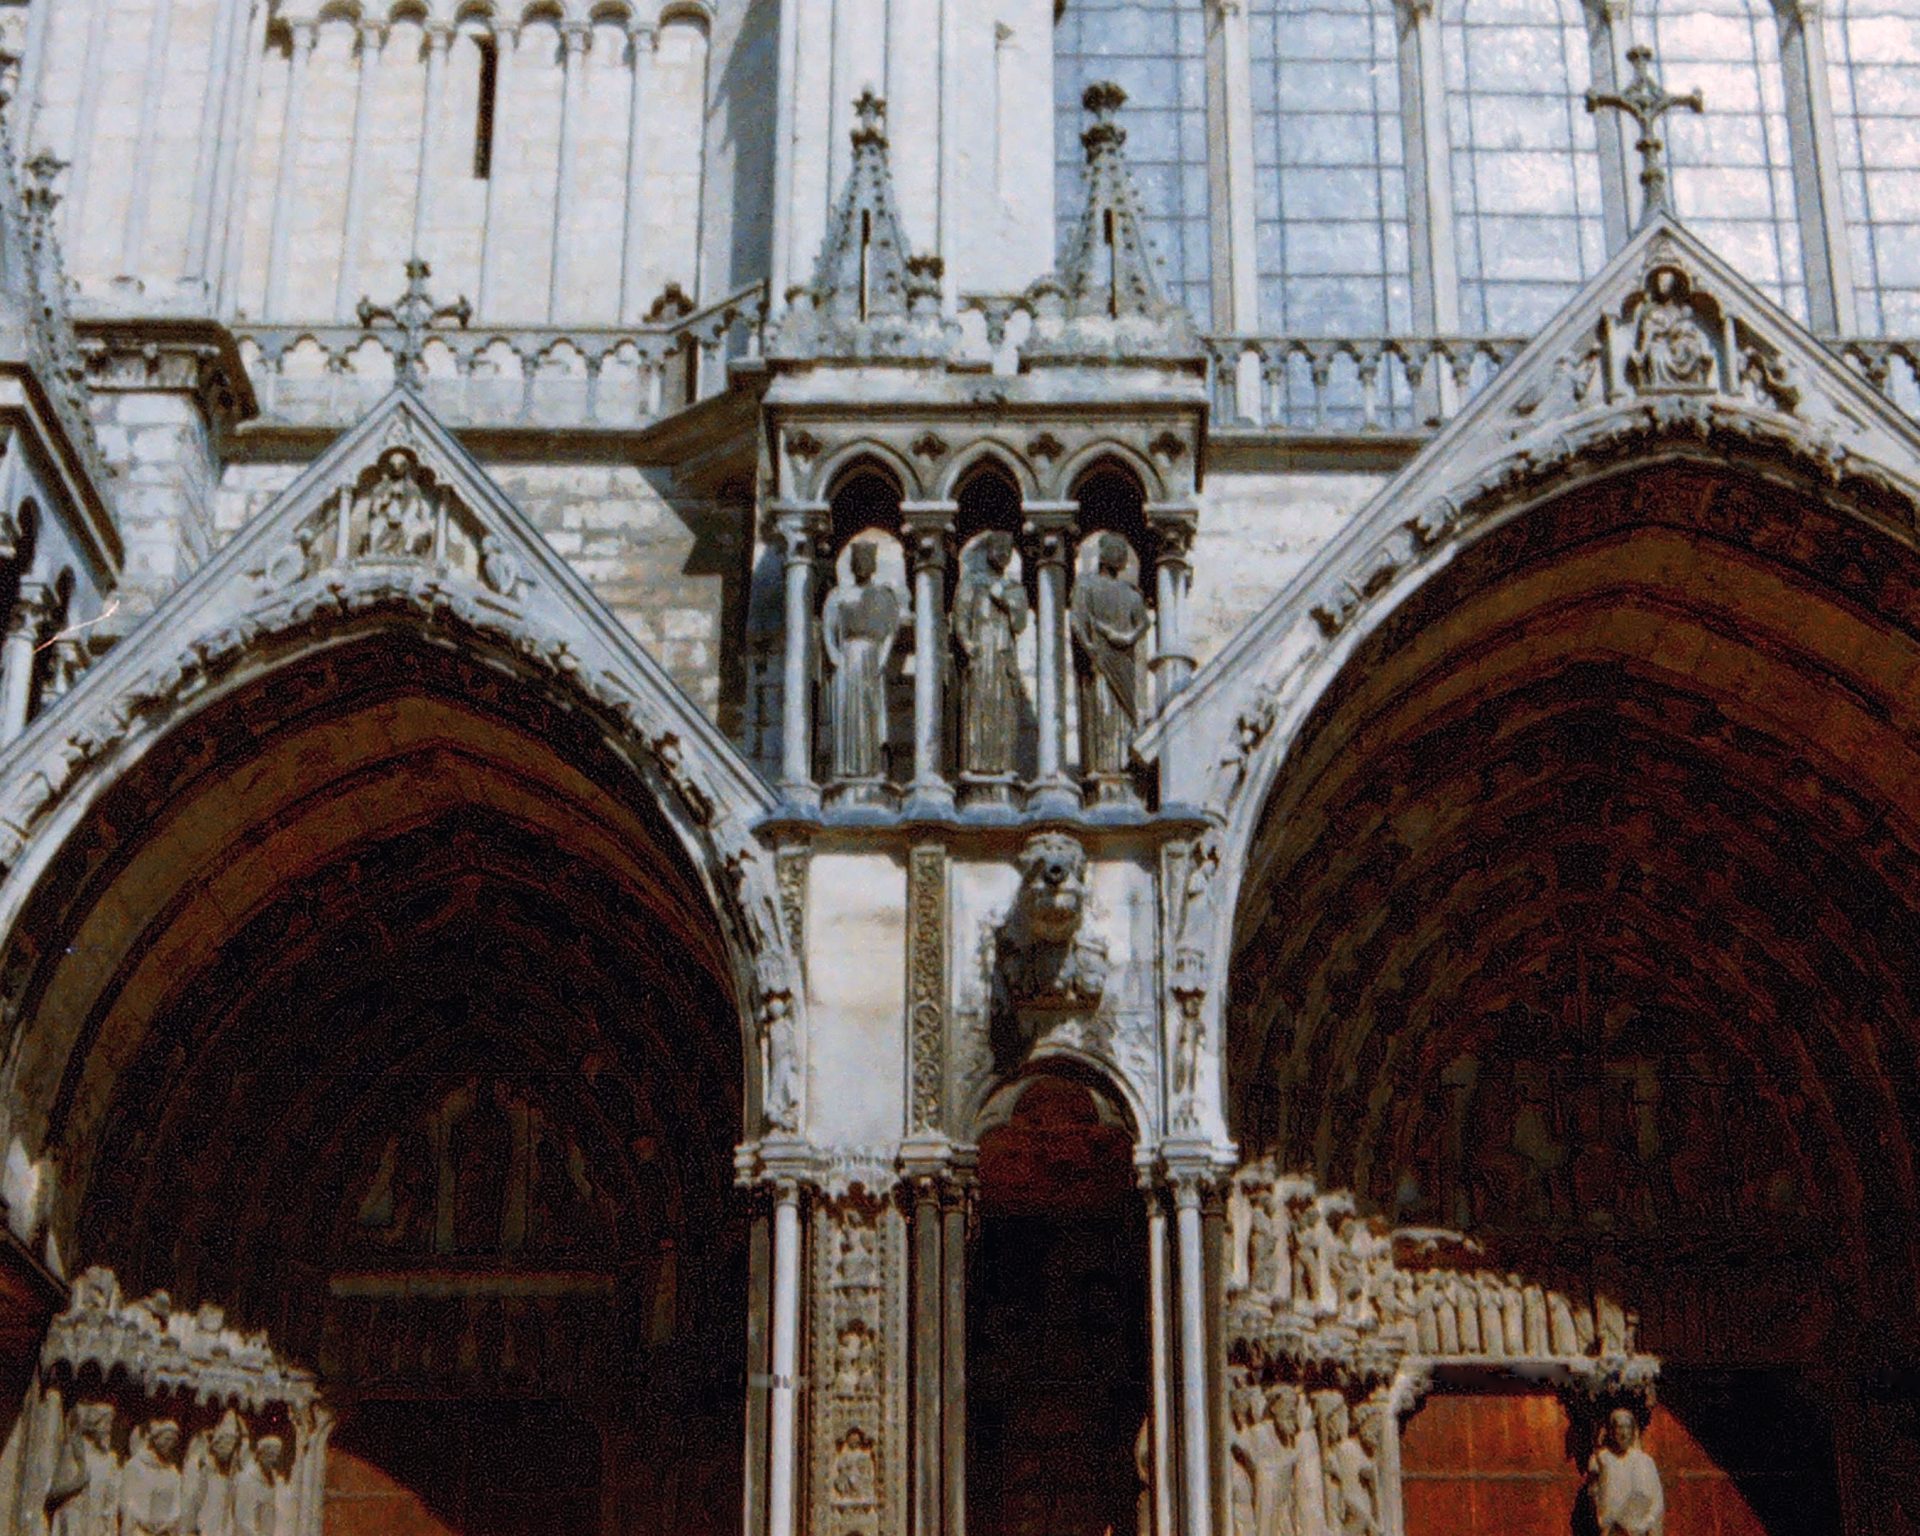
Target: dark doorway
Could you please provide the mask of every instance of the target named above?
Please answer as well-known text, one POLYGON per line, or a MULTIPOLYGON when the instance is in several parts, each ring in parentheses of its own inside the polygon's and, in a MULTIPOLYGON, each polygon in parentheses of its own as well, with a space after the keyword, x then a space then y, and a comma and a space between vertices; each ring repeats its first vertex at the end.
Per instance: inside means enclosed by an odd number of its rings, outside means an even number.
POLYGON ((1046 1076, 1021 1085, 1011 1119, 981 1140, 981 1219, 970 1278, 968 1500, 972 1527, 1001 1536, 1086 1536, 1133 1529, 1139 1487, 1134 1450, 1149 1401, 1145 1221, 1131 1166, 1133 1135, 1119 1114, 1085 1086, 1046 1076))

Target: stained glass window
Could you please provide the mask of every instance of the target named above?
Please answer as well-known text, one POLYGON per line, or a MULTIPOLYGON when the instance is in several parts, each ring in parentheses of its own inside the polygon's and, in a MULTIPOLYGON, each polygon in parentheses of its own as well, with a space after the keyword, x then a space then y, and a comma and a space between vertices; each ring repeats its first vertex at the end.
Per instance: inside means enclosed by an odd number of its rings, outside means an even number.
POLYGON ((1574 0, 1465 0, 1441 11, 1462 324, 1470 332, 1525 336, 1541 328, 1605 258, 1595 124, 1583 105, 1589 78, 1588 35, 1574 0))
POLYGON ((1118 82, 1130 98, 1119 119, 1128 134, 1126 147, 1147 216, 1148 236, 1167 280, 1169 295, 1183 301, 1201 327, 1210 324, 1205 10, 1201 0, 1068 0, 1055 28, 1056 203, 1059 245, 1063 250, 1084 203, 1082 132, 1087 121, 1081 103, 1086 86, 1102 79, 1118 82))
POLYGON ((1920 0, 1838 0, 1826 19, 1832 102, 1839 148, 1843 203, 1850 243, 1858 329, 1867 334, 1920 336, 1920 0))
POLYGON ((1679 215, 1729 263, 1799 318, 1806 315, 1805 281, 1796 212, 1777 23, 1768 0, 1652 0, 1648 20, 1659 80, 1671 92, 1703 91, 1705 115, 1676 111, 1662 119, 1670 150, 1674 199, 1679 215))
POLYGON ((1409 245, 1395 21, 1391 0, 1254 0, 1249 9, 1254 126, 1256 232, 1261 324, 1265 329, 1297 335, 1381 335, 1410 329, 1409 245))

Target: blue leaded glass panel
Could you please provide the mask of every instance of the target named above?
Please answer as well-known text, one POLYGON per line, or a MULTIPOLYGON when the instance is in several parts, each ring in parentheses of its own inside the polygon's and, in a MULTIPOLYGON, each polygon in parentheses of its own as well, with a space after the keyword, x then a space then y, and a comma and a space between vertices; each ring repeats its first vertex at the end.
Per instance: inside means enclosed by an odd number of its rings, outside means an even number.
POLYGON ((1679 215, 1739 271, 1800 319, 1807 315, 1804 271, 1796 212, 1777 23, 1767 0, 1652 0, 1648 21, 1660 82, 1672 92, 1703 91, 1705 115, 1676 111, 1662 120, 1672 160, 1673 195, 1679 215))
POLYGON ((1920 0, 1837 0, 1826 19, 1832 102, 1839 147, 1843 203, 1850 243, 1858 328, 1866 334, 1920 336, 1920 0))
POLYGON ((1462 323, 1469 332, 1528 335, 1547 323, 1605 258, 1596 131, 1583 102, 1589 79, 1588 36, 1574 0, 1466 0, 1441 13, 1462 323))
POLYGON ((1254 125, 1257 267, 1262 328, 1290 335, 1379 335, 1405 332, 1411 327, 1408 228, 1395 21, 1390 0, 1253 0, 1249 8, 1254 125))

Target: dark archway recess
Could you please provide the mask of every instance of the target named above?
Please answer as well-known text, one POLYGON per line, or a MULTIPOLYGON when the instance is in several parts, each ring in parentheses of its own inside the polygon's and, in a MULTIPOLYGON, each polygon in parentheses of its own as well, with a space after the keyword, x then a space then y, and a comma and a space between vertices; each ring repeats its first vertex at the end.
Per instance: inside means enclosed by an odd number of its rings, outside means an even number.
POLYGON ((117 1270, 131 1294, 162 1287, 187 1306, 213 1300, 321 1374, 340 1421, 329 1465, 328 1536, 387 1529, 497 1536, 568 1530, 722 1532, 738 1529, 747 1225, 730 1182, 745 1081, 738 1016, 715 917, 673 833, 585 712, 480 657, 379 628, 279 670, 184 727, 110 794, 39 893, 30 917, 50 939, 65 932, 100 957, 91 986, 40 966, 49 1042, 15 1055, 18 1083, 41 1088, 47 1139, 75 1187, 73 1250, 117 1270))
POLYGON ((1874 1385, 1917 1360, 1914 1134, 1920 1107, 1920 713, 1920 559, 1810 495, 1680 460, 1623 472, 1540 505, 1469 548, 1366 639, 1297 736, 1257 834, 1234 937, 1229 1030, 1231 1109, 1244 1151, 1271 1152, 1399 1223, 1463 1228, 1485 1245, 1490 1263, 1636 1308, 1641 1345, 1665 1359, 1665 1403, 1762 1531, 1834 1529, 1834 1466, 1873 1409, 1874 1385), (1793 1422, 1801 1478, 1734 1450, 1793 1422))
POLYGON ((968 1497, 970 1526, 1013 1536, 1092 1536, 1136 1528, 1136 1440, 1148 1409, 1146 1238, 1142 1200, 1134 1185, 1131 1129, 1094 1089, 1062 1077, 1042 1075, 1015 1086, 1019 1097, 1009 1120, 981 1137, 979 1226, 968 1285, 968 1497))

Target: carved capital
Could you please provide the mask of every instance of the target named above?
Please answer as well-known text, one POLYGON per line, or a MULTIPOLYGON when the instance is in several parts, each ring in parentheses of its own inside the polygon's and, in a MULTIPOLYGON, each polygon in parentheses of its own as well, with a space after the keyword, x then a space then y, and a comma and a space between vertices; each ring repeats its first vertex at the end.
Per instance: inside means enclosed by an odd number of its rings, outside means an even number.
POLYGON ((592 24, 582 21, 570 21, 563 24, 561 30, 563 57, 569 58, 587 53, 591 47, 593 32, 592 24))

